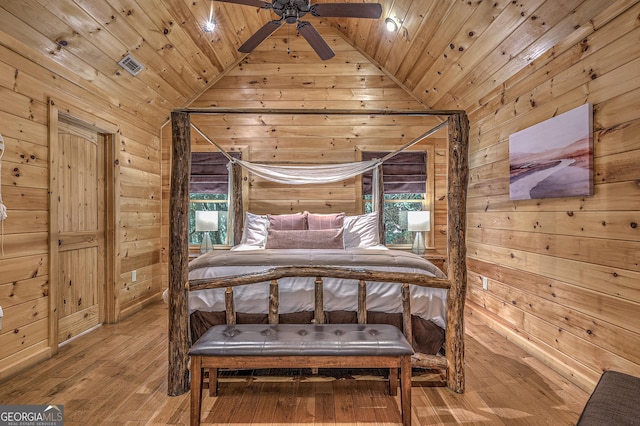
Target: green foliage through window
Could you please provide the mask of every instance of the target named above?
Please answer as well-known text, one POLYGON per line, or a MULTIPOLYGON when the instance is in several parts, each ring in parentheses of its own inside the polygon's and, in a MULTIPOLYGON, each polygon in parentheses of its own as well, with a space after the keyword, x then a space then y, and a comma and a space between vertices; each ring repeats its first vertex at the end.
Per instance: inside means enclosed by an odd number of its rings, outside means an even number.
MULTIPOLYGON (((415 233, 407 230, 407 211, 422 211, 425 200, 425 194, 417 193, 405 193, 401 194, 384 194, 384 218, 386 245, 408 245, 412 244, 415 237, 415 233)), ((364 200, 365 213, 369 213, 373 211, 371 199, 371 195, 365 195, 364 200)))

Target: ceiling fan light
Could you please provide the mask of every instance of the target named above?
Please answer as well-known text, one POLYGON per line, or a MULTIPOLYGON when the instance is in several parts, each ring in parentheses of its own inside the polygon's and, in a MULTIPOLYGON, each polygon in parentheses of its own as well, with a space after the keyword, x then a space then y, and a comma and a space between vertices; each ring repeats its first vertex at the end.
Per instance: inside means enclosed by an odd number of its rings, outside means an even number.
POLYGON ((385 22, 387 30, 391 32, 394 32, 398 30, 398 25, 395 20, 390 17, 389 17, 385 19, 385 22))

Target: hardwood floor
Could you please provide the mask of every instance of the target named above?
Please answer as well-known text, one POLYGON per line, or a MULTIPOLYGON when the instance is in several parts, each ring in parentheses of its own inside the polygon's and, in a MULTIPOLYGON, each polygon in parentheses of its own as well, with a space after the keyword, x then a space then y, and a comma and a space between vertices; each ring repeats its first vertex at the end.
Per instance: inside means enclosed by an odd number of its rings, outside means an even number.
MULTIPOLYGON (((0 404, 64 404, 65 425, 187 425, 189 421, 189 394, 171 398, 166 394, 167 352, 167 310, 164 304, 158 303, 115 325, 106 325, 62 347, 57 356, 0 384, 0 404)), ((589 395, 489 329, 468 313, 466 323, 466 393, 457 395, 446 388, 421 385, 424 376, 414 380, 412 420, 414 425, 454 424, 487 425, 574 425, 589 395)), ((399 424, 398 397, 389 397, 383 379, 363 376, 356 379, 269 377, 231 377, 222 380, 218 398, 205 397, 203 403, 203 424, 261 425, 280 424, 324 424, 328 425, 399 424)))

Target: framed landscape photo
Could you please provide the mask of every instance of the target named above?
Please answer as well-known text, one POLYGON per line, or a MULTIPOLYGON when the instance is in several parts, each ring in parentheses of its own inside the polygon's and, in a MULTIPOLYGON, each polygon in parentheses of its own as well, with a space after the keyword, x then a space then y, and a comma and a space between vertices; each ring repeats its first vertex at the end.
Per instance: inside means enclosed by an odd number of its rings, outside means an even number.
POLYGON ((591 104, 586 104, 518 132, 509 136, 510 184, 510 200, 516 200, 584 196, 593 195, 593 116, 591 104))

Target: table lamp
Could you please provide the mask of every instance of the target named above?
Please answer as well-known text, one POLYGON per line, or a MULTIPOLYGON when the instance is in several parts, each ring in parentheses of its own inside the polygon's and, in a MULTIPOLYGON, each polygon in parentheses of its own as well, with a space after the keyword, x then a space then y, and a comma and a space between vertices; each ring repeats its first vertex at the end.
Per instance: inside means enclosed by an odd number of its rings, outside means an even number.
POLYGON ((211 251, 213 247, 210 237, 209 232, 218 230, 218 211, 196 211, 196 232, 204 232, 200 248, 200 253, 205 253, 211 251))
POLYGON ((407 211, 407 230, 416 232, 415 239, 412 248, 412 252, 419 255, 423 255, 425 252, 425 244, 423 236, 423 231, 430 231, 430 211, 407 211))

